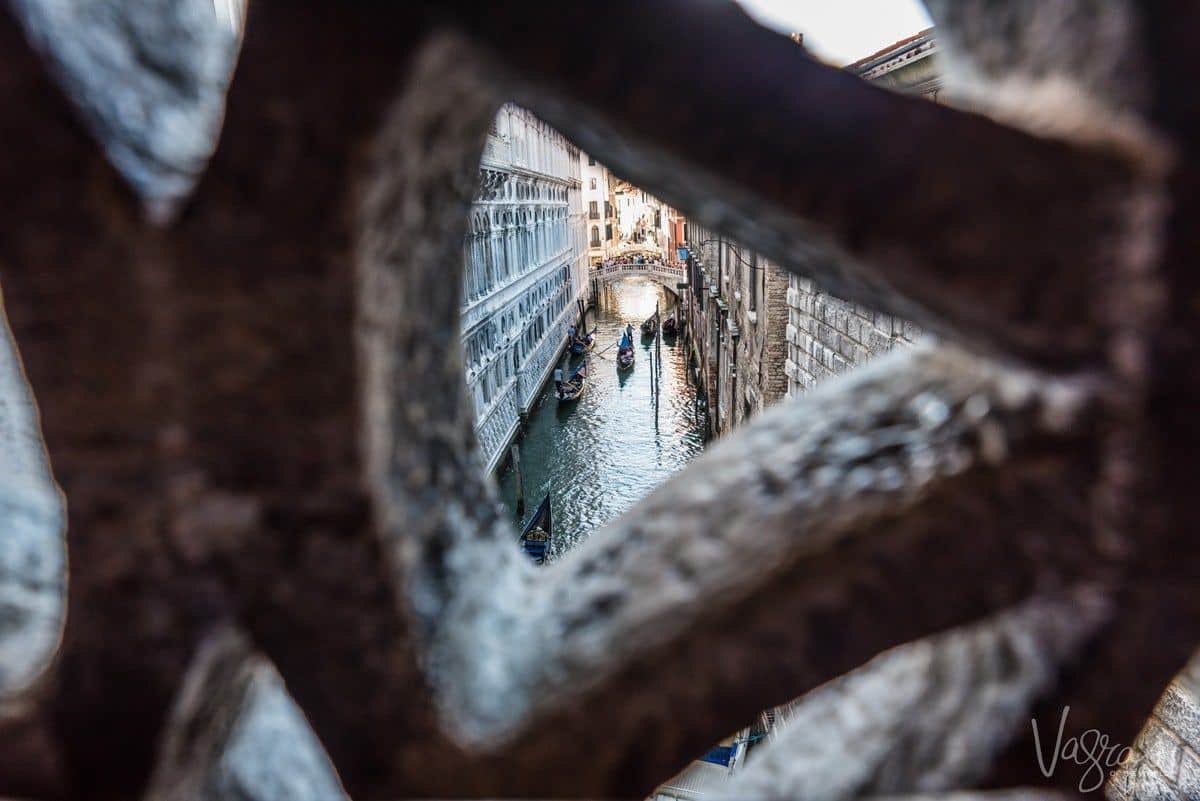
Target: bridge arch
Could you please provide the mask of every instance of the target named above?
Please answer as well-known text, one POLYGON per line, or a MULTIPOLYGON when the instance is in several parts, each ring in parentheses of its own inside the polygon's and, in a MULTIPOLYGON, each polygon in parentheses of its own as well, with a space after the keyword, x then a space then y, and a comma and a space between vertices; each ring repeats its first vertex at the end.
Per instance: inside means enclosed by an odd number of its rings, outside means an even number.
POLYGON ((654 258, 644 257, 641 262, 636 261, 636 256, 629 256, 633 251, 626 251, 626 257, 604 262, 591 268, 590 277, 601 283, 606 283, 626 277, 640 277, 649 278, 658 282, 675 295, 679 295, 679 284, 687 282, 687 272, 684 264, 665 262, 656 251, 645 251, 654 258))

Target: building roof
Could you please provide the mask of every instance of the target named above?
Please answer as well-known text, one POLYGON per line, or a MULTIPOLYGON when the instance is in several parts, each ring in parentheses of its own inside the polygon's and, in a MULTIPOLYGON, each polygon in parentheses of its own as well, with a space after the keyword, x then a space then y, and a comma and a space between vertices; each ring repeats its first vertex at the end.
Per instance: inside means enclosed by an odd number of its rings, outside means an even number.
POLYGON ((862 74, 883 63, 902 54, 907 51, 933 39, 934 29, 931 27, 896 42, 848 65, 843 69, 858 74, 862 74))
POLYGON ((689 801, 717 794, 729 780, 729 769, 701 761, 693 761, 677 775, 656 789, 655 795, 689 801))

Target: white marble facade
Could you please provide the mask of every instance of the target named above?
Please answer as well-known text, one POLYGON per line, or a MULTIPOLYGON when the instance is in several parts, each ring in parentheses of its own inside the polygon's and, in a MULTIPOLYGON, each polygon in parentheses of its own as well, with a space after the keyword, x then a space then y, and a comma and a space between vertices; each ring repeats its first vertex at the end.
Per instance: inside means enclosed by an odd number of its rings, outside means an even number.
POLYGON ((538 393, 565 342, 565 328, 576 319, 576 302, 587 286, 587 244, 585 216, 581 196, 581 160, 578 148, 527 110, 510 104, 502 107, 491 129, 482 161, 479 192, 471 211, 470 228, 464 243, 465 268, 461 322, 466 376, 474 404, 479 439, 489 471, 495 467, 517 428, 521 410, 527 409, 538 393))

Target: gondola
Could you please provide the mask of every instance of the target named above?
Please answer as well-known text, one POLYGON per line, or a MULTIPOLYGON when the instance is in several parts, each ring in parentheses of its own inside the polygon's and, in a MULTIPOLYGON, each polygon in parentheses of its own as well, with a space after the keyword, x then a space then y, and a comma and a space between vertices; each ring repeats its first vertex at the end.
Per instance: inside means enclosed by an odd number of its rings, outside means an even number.
POLYGON ((658 326, 657 315, 649 318, 643 322, 640 327, 643 335, 647 336, 651 336, 656 333, 658 326))
POLYGON ((520 543, 523 550, 536 564, 544 564, 548 554, 552 535, 551 530, 551 515, 550 496, 546 495, 524 528, 520 538, 520 543))
POLYGON ((577 400, 583 393, 586 387, 586 365, 580 365, 567 381, 559 383, 556 388, 557 396, 559 403, 572 402, 577 400))
POLYGON ((569 347, 570 353, 577 356, 582 354, 587 350, 591 349, 594 343, 595 329, 582 337, 575 336, 569 347))
POLYGON ((617 355, 617 364, 618 370, 624 370, 632 368, 635 359, 634 350, 628 331, 623 334, 619 344, 617 355))
POLYGON ((678 323, 674 317, 668 317, 662 324, 662 333, 665 335, 673 335, 677 333, 678 329, 678 323))

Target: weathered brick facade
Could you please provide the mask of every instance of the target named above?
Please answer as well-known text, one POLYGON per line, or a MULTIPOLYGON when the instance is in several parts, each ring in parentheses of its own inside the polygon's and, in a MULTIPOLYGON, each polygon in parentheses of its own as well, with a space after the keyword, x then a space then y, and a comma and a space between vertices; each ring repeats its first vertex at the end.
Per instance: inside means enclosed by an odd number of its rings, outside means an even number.
POLYGON ((788 323, 786 331, 787 351, 784 369, 787 380, 787 394, 793 395, 806 390, 827 377, 838 374, 900 344, 913 344, 923 333, 909 321, 842 300, 823 291, 809 279, 792 276, 787 293, 788 323))
POLYGON ((726 326, 725 351, 729 358, 723 385, 721 431, 738 426, 763 409, 787 395, 787 377, 780 368, 787 356, 786 330, 788 315, 786 303, 789 276, 779 267, 758 254, 727 244, 726 272, 727 287, 732 289, 728 316, 734 326, 726 326))
POLYGON ((690 297, 686 299, 691 356, 708 402, 710 434, 718 437, 787 395, 789 385, 783 367, 787 359, 787 339, 789 276, 782 268, 747 248, 715 236, 694 225, 688 234, 699 263, 690 297))

